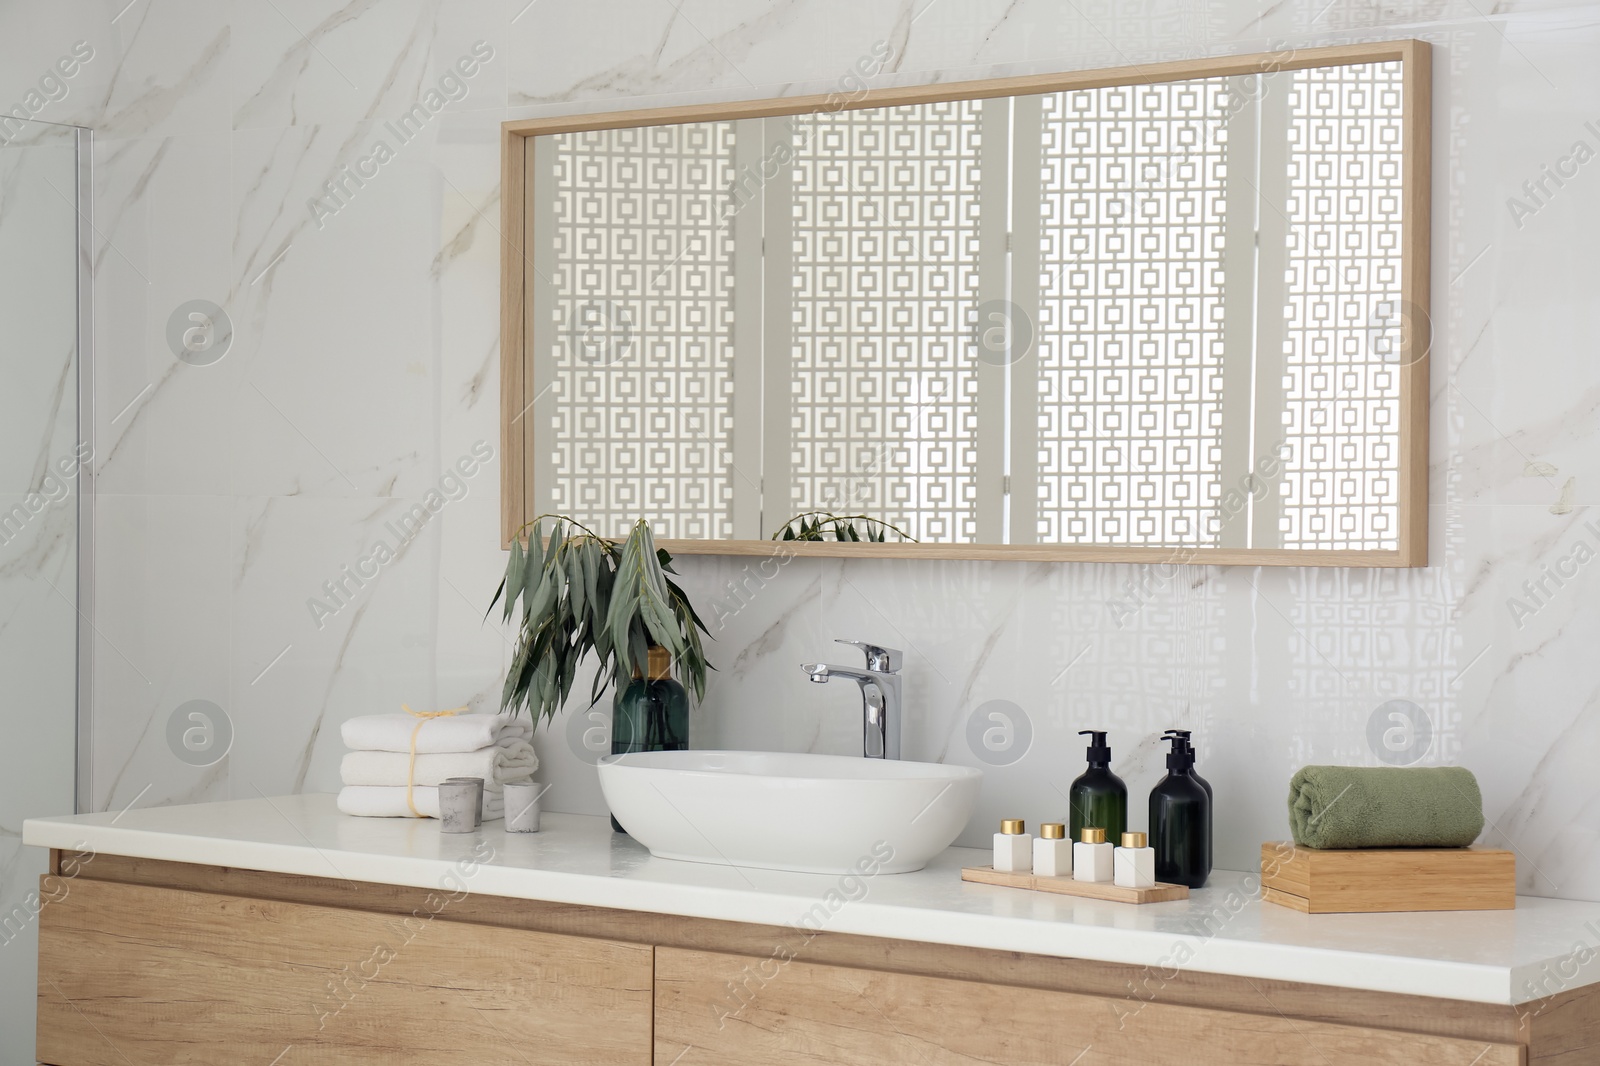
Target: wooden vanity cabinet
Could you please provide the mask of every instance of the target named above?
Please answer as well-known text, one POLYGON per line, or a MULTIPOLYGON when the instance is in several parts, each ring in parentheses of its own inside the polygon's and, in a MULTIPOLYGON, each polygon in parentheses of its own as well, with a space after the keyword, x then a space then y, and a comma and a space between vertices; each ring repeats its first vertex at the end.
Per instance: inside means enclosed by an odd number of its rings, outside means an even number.
POLYGON ((659 949, 656 962, 656 1062, 669 1063, 690 1047, 699 1066, 740 1066, 760 1062, 781 1062, 798 1066, 875 1066, 894 1061, 936 1064, 1139 1064, 1319 1066, 1521 1066, 1521 1047, 1455 1038, 1161 1003, 1120 1004, 1105 997, 797 962, 758 969, 766 960, 705 952, 659 949))
POLYGON ((666 1066, 864 1066, 888 1063, 1087 1066, 1589 1066, 1600 1063, 1600 985, 1518 1008, 1179 971, 1156 976, 1139 967, 710 920, 100 855, 56 884, 40 916, 39 1060, 52 1066, 236 1063, 293 1066, 298 1063, 627 1064, 666 1066))
POLYGON ((270 1064, 517 1063, 649 1066, 652 1023, 652 947, 473 924, 433 916, 397 915, 78 878, 64 899, 41 910, 38 1059, 56 1066, 129 1066, 133 1064, 270 1064))

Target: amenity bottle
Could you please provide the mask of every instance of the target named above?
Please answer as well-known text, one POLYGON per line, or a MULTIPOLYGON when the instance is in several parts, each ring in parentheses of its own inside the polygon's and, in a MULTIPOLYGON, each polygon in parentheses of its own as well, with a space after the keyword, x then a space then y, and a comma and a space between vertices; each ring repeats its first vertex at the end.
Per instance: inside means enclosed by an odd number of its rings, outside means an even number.
POLYGON ((1063 823, 1043 823, 1040 827, 1040 835, 1033 840, 1033 872, 1039 876, 1058 877, 1070 876, 1072 872, 1072 842, 1065 838, 1066 828, 1063 823))
POLYGON ((994 835, 994 857, 993 866, 996 871, 1026 873, 1032 871, 1032 836, 1026 832, 1024 820, 1019 819, 1004 819, 1001 823, 1001 830, 994 835))
POLYGON ((1140 889, 1153 887, 1155 883, 1155 862, 1153 849, 1147 846, 1147 834, 1140 832, 1125 832, 1121 838, 1121 844, 1113 852, 1113 882, 1119 887, 1140 889))
POLYGON ((1114 875, 1114 847, 1106 838, 1104 829, 1097 827, 1085 827, 1081 832, 1081 839, 1074 844, 1072 874, 1074 880, 1082 882, 1112 882, 1114 875))

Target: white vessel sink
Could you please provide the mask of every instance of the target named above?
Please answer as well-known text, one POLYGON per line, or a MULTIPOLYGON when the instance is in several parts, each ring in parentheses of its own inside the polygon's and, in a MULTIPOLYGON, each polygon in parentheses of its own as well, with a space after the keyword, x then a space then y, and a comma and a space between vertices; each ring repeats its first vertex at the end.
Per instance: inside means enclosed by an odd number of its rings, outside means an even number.
POLYGON ((970 818, 978 796, 982 772, 971 767, 826 755, 727 751, 674 751, 607 755, 599 761, 599 782, 615 818, 657 857, 726 865, 829 874, 859 872, 858 864, 873 863, 881 873, 915 872, 951 844, 970 818))

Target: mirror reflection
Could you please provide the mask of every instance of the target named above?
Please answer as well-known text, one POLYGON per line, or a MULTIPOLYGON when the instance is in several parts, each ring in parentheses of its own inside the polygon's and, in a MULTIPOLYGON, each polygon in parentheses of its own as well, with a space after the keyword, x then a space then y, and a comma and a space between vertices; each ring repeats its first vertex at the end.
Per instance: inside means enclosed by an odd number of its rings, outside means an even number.
POLYGON ((936 544, 1397 551, 1402 530, 1406 369, 1421 358, 1406 287, 1406 105, 1403 61, 1382 60, 1143 84, 541 135, 528 138, 529 360, 533 418, 528 513, 558 512, 619 536, 642 514, 663 538, 757 541, 803 532, 936 544))

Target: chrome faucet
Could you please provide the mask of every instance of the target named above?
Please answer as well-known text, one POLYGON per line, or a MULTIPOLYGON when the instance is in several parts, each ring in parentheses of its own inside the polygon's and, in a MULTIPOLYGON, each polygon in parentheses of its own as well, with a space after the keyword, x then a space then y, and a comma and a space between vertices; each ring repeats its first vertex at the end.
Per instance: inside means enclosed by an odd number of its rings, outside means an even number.
POLYGON ((898 673, 903 663, 903 655, 901 651, 861 641, 840 639, 835 642, 860 648, 865 653, 867 669, 862 669, 813 663, 801 664, 812 683, 823 684, 836 677, 855 681, 860 687, 863 699, 863 757, 899 759, 901 755, 902 680, 898 673))

